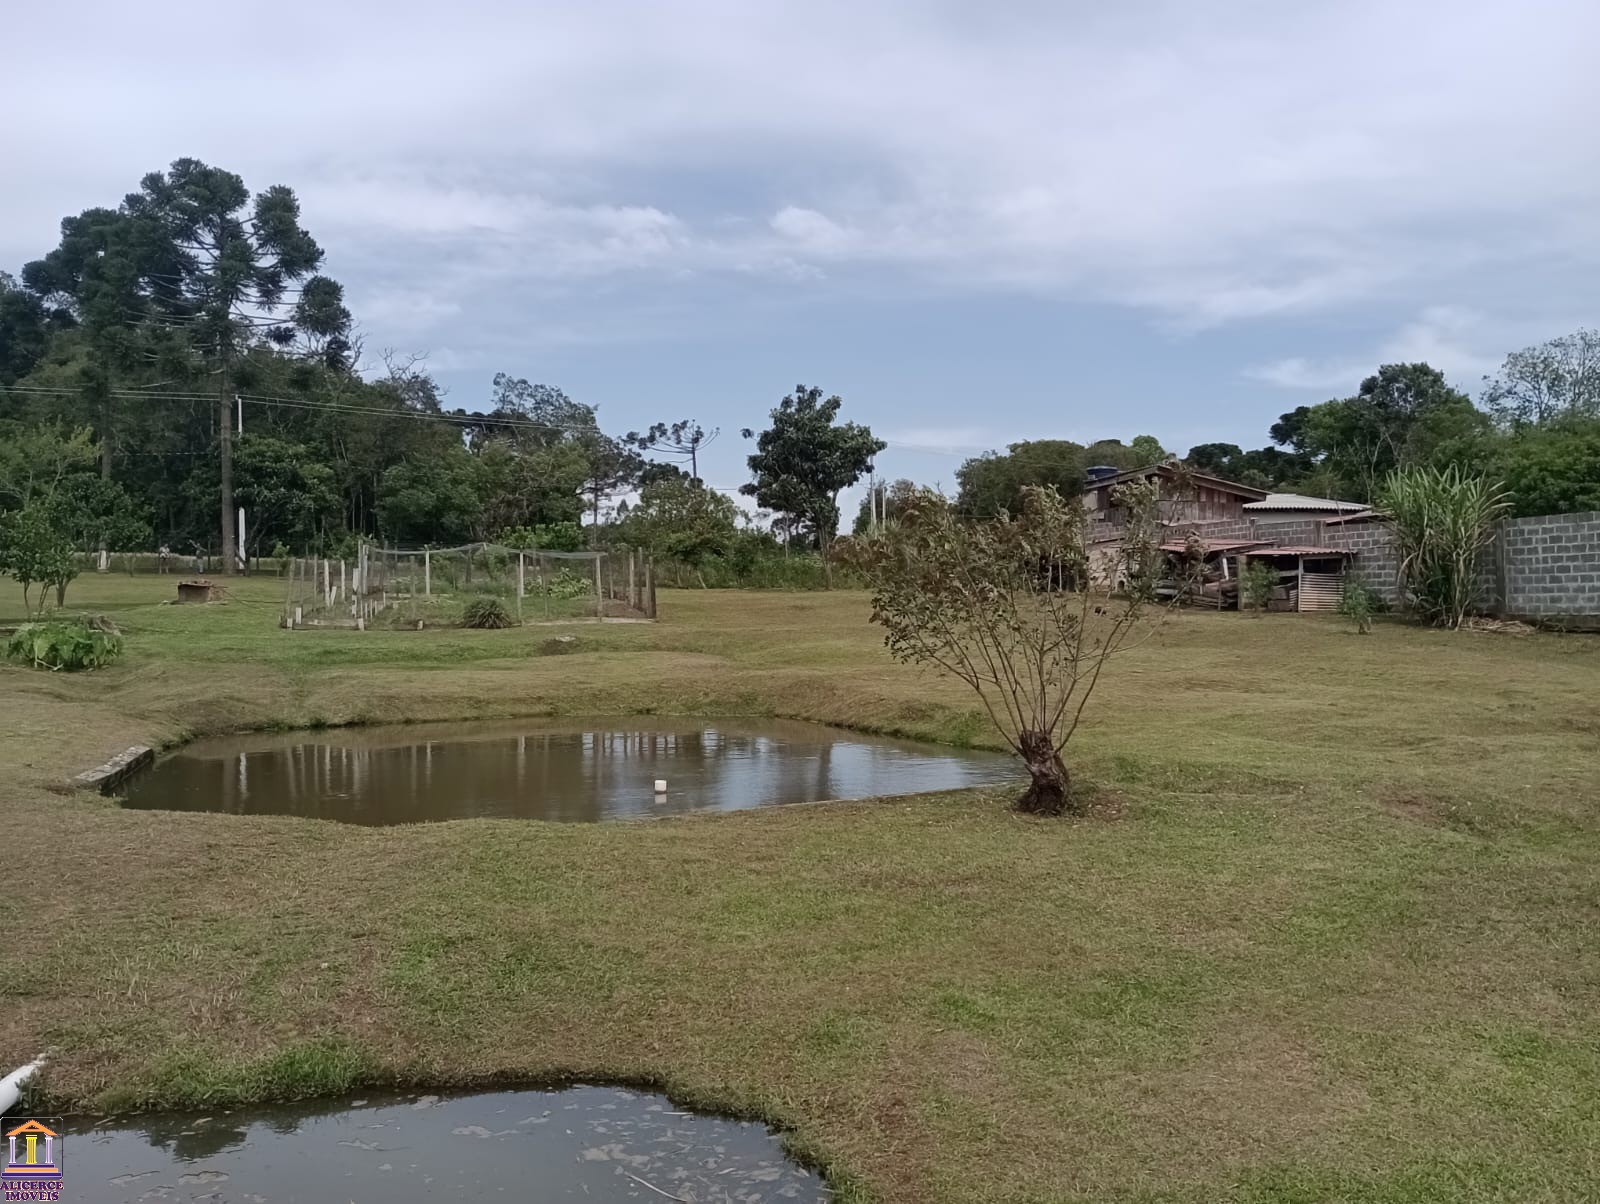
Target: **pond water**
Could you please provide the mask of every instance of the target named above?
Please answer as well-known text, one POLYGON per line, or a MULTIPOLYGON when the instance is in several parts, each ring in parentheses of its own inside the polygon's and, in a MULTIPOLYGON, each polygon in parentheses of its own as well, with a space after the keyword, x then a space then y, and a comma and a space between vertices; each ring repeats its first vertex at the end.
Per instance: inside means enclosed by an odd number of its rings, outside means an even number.
POLYGON ((624 728, 613 721, 484 723, 348 729, 239 737, 196 742, 159 761, 125 787, 125 806, 144 808, 292 815, 364 824, 390 824, 482 817, 591 821, 942 790, 1007 781, 1017 773, 1007 756, 857 735, 817 725, 784 721, 629 720, 624 728), (653 791, 656 780, 668 783, 664 795, 653 791))
POLYGON ((100 1126, 66 1124, 61 1198, 94 1204, 226 1202, 230 1204, 403 1204, 439 1200, 580 1201, 586 1204, 819 1204, 832 1196, 820 1177, 786 1159, 777 1138, 766 1126, 683 1112, 661 1097, 612 1088, 584 1087, 560 1091, 524 1091, 452 1096, 387 1096, 225 1112, 148 1115, 100 1126))

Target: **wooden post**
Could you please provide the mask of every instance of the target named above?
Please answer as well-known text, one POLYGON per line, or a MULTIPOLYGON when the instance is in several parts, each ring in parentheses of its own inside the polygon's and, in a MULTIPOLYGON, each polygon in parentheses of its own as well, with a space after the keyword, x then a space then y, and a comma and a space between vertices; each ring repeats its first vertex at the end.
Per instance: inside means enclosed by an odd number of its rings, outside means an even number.
POLYGON ((525 554, 519 551, 517 566, 516 611, 519 624, 523 616, 523 600, 525 592, 525 554))
POLYGON ((424 558, 424 576, 425 596, 431 598, 431 552, 425 550, 423 554, 424 558))
POLYGON ((1301 609, 1301 601, 1303 593, 1304 556, 1297 556, 1295 596, 1295 609, 1298 613, 1301 609))
POLYGON ((544 608, 546 620, 550 619, 550 595, 546 579, 544 564, 536 549, 535 554, 541 592, 544 602, 544 608))
POLYGON ((657 617, 656 591, 653 575, 653 558, 645 557, 645 588, 647 595, 647 616, 653 619, 657 617))
POLYGON ((600 553, 596 552, 594 560, 594 586, 596 594, 595 615, 596 619, 603 618, 603 603, 601 579, 601 566, 600 553))
POLYGON ((636 573, 636 555, 635 550, 630 548, 628 566, 628 602, 630 609, 636 610, 640 608, 640 593, 636 573))
POLYGON ((324 606, 330 609, 333 604, 333 588, 331 578, 331 560, 324 558, 323 563, 323 586, 324 606))
POLYGON ((1242 613, 1245 609, 1244 585, 1247 562, 1247 557, 1241 552, 1234 557, 1235 572, 1239 587, 1237 592, 1238 608, 1242 613))

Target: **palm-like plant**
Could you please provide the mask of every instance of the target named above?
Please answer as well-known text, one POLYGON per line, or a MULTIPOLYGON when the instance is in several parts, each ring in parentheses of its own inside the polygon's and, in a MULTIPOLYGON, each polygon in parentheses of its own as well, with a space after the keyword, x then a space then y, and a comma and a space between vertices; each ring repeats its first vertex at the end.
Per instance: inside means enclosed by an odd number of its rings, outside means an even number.
POLYGON ((1457 465, 1442 468, 1412 467, 1391 471, 1380 490, 1378 504, 1388 513, 1399 559, 1399 581, 1402 594, 1413 611, 1431 625, 1457 629, 1479 596, 1477 573, 1480 554, 1493 538, 1495 522, 1505 514, 1510 504, 1503 486, 1486 478, 1463 473, 1457 465))

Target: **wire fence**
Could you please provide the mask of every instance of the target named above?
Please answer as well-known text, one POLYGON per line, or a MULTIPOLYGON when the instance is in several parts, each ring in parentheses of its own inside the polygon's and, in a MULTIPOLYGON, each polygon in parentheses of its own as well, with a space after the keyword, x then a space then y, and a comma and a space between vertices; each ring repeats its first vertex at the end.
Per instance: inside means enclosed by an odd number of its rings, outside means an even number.
POLYGON ((363 544, 355 560, 307 557, 291 559, 287 564, 283 625, 292 628, 317 627, 364 629, 375 627, 402 629, 460 625, 468 603, 489 597, 500 601, 508 618, 517 624, 592 621, 644 621, 656 617, 656 586, 650 559, 636 550, 561 552, 479 543, 444 549, 400 550, 363 544))

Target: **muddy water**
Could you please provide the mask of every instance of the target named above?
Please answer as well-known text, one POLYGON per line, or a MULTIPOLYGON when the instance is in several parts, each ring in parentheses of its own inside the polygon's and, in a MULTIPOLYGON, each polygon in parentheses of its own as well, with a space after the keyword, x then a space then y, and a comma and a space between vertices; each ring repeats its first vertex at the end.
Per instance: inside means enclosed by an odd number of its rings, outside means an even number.
POLYGON ((702 810, 732 810, 782 803, 913 793, 1005 781, 1017 772, 1008 757, 850 734, 817 725, 779 721, 629 721, 625 727, 614 723, 488 723, 355 729, 233 738, 195 743, 162 760, 126 786, 126 804, 133 807, 315 817, 364 824, 390 824, 478 817, 597 821, 702 810), (665 795, 652 789, 658 778, 668 782, 665 795))
POLYGON ((818 1176, 785 1159, 776 1137, 763 1126, 682 1112, 660 1097, 609 1088, 585 1087, 556 1092, 521 1091, 459 1096, 396 1096, 243 1111, 144 1116, 124 1125, 66 1129, 62 1199, 94 1204, 161 1201, 170 1204, 411 1204, 425 1200, 580 1201, 586 1204, 819 1204, 832 1196, 818 1176))

